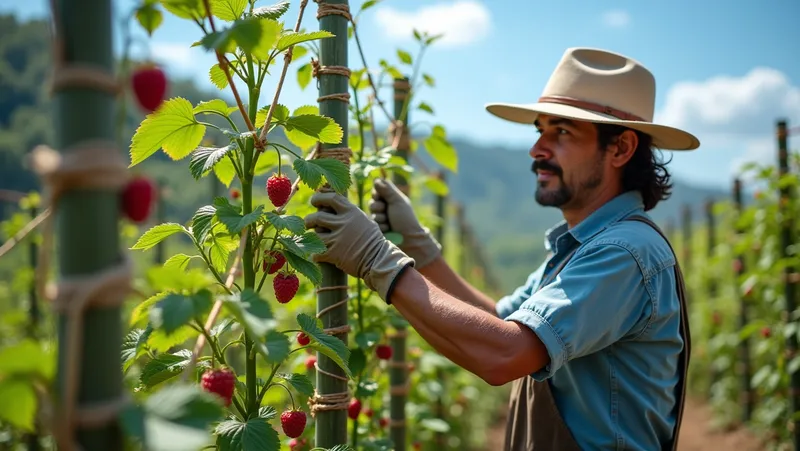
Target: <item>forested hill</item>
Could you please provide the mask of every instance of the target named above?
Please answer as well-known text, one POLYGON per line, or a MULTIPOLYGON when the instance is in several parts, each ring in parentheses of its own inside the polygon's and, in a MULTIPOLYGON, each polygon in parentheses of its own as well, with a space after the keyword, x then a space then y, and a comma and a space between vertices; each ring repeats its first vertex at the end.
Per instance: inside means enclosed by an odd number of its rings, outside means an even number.
MULTIPOLYGON (((459 172, 448 176, 452 196, 466 206, 468 220, 487 249, 494 271, 505 289, 509 290, 521 283, 542 258, 542 231, 561 218, 557 209, 538 207, 533 198, 535 180, 530 171, 530 159, 526 149, 509 150, 501 147, 483 147, 462 139, 453 139, 459 154, 459 172)), ((0 188, 24 191, 37 188, 37 180, 23 165, 24 154, 40 143, 52 144, 52 121, 46 81, 51 64, 46 22, 19 23, 14 16, 0 16, 0 153, 0 188)), ((167 207, 167 219, 183 222, 209 197, 209 189, 186 190, 192 183, 189 171, 178 167, 160 153, 135 169, 147 170, 171 187, 170 203, 167 207)), ((729 193, 695 188, 676 180, 673 197, 652 212, 656 219, 677 218, 684 202, 693 205, 696 219, 700 216, 702 205, 708 197, 727 198, 729 193)), ((228 94, 201 91, 192 82, 172 80, 168 96, 183 96, 194 103, 228 94)), ((136 107, 129 104, 124 136, 127 140, 143 117, 136 107)))

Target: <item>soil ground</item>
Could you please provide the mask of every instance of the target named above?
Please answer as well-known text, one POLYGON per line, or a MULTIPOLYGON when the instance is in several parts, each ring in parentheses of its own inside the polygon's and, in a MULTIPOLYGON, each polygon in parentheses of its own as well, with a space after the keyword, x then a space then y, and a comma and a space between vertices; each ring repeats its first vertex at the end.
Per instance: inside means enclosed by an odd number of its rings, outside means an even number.
MULTIPOLYGON (((739 451, 757 451, 765 449, 755 437, 755 436, 745 429, 719 430, 714 428, 711 411, 703 402, 689 397, 686 407, 683 424, 679 441, 678 451, 734 450, 739 451)), ((505 417, 503 416, 490 431, 485 451, 502 451, 504 437, 505 417)))

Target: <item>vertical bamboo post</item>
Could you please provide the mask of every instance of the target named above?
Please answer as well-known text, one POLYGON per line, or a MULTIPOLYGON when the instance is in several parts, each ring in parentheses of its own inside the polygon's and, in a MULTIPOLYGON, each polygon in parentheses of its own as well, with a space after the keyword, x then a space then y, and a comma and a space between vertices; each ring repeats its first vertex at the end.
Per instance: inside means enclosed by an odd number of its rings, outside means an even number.
MULTIPOLYGON (((788 259, 788 248, 794 244, 793 230, 794 224, 790 203, 794 194, 788 185, 782 185, 779 189, 779 215, 781 222, 781 258, 788 259)), ((800 449, 800 428, 795 417, 800 409, 800 372, 796 371, 790 374, 790 393, 791 407, 789 416, 793 430, 793 441, 794 449, 800 449)), ((796 290, 794 276, 795 269, 791 264, 787 264, 784 269, 785 287, 785 321, 792 321, 792 315, 796 307, 796 290)), ((777 125, 779 176, 784 177, 789 171, 787 136, 787 120, 779 120, 777 125)), ((788 334, 786 344, 786 361, 790 362, 797 354, 798 344, 796 334, 788 334)))
MULTIPOLYGON (((754 394, 751 388, 750 383, 752 373, 750 357, 749 338, 745 338, 740 341, 739 348, 739 358, 738 367, 740 376, 742 412, 742 419, 745 423, 750 421, 754 408, 754 394)), ((739 299, 739 327, 741 331, 749 323, 748 314, 748 300, 737 288, 736 292, 739 299)), ((742 191, 741 180, 737 178, 734 181, 733 192, 734 202, 737 215, 737 220, 743 209, 742 200, 742 191)), ((744 254, 739 253, 735 256, 734 265, 734 273, 736 277, 738 287, 738 280, 745 272, 744 254)), ((744 231, 738 225, 735 231, 738 239, 744 231)))
MULTIPOLYGON (((348 0, 315 0, 318 4, 317 18, 319 23, 319 30, 331 32, 335 37, 320 40, 319 94, 318 99, 320 114, 332 118, 342 129, 344 133, 340 144, 320 144, 318 157, 323 158, 329 157, 338 158, 349 166, 352 153, 348 146, 349 74, 347 32, 350 16, 348 0)), ((342 369, 332 360, 323 354, 317 352, 317 365, 320 370, 316 372, 317 392, 320 401, 335 406, 316 412, 315 446, 329 448, 347 443, 348 420, 346 403, 338 402, 343 393, 348 393, 348 380, 342 369)), ((348 338, 348 303, 341 301, 347 298, 348 282, 347 274, 330 264, 321 263, 322 281, 317 300, 317 315, 321 318, 325 331, 347 344, 348 338)), ((320 189, 330 189, 327 185, 320 189)))
POLYGON ((120 290, 107 290, 100 296, 85 299, 74 297, 56 298, 52 306, 57 314, 58 340, 57 384, 55 390, 57 423, 53 424, 60 449, 80 449, 90 451, 121 450, 124 446, 124 436, 118 424, 116 409, 110 408, 107 414, 98 415, 97 421, 89 424, 78 421, 79 407, 95 405, 118 406, 123 394, 122 375, 119 358, 123 332, 119 304, 125 291, 121 286, 126 280, 119 240, 119 203, 116 183, 122 183, 126 165, 115 148, 114 105, 119 86, 113 76, 112 7, 110 0, 53 0, 54 42, 54 82, 52 89, 54 116, 55 142, 63 158, 73 157, 74 169, 91 171, 93 162, 109 173, 105 180, 90 172, 80 178, 80 185, 62 185, 59 193, 51 201, 53 230, 56 244, 60 283, 72 281, 82 287, 106 271, 121 270, 120 290), (79 309, 75 316, 68 313, 70 309, 79 309), (90 152, 86 157, 79 152, 90 152), (61 415, 70 415, 69 421, 61 415))
MULTIPOLYGON (((34 340, 38 339, 39 326, 41 315, 36 287, 37 285, 36 276, 34 273, 34 277, 31 282, 29 289, 29 304, 28 308, 29 314, 28 333, 28 337, 34 340)), ((37 451, 41 449, 40 442, 40 428, 39 421, 36 420, 33 433, 26 434, 27 451, 37 451)), ((38 259, 38 246, 35 239, 32 235, 29 239, 29 245, 28 249, 29 253, 30 268, 33 269, 37 267, 38 259)), ((38 209, 35 204, 30 206, 29 213, 32 220, 38 216, 38 209)))
MULTIPOLYGON (((392 364, 389 375, 390 383, 390 435, 395 451, 406 451, 406 419, 407 377, 406 348, 407 328, 404 322, 400 322, 395 326, 396 332, 390 339, 390 344, 393 350, 392 355, 392 364)), ((410 148, 410 139, 408 126, 409 114, 406 104, 409 100, 411 86, 408 77, 394 79, 393 87, 393 102, 395 125, 391 127, 393 138, 400 137, 397 141, 396 155, 407 161, 410 148)), ((395 172, 393 176, 393 181, 399 189, 407 195, 410 191, 409 182, 403 174, 395 172)))
MULTIPOLYGON (((439 225, 435 230, 435 236, 438 242, 442 244, 443 253, 444 251, 446 216, 446 196, 437 195, 435 204, 436 210, 436 214, 440 221, 439 225)), ((435 404, 435 414, 437 418, 444 420, 446 415, 444 401, 444 395, 447 391, 447 375, 443 372, 441 368, 437 368, 436 373, 436 377, 442 386, 442 389, 437 397, 435 404)), ((438 449, 444 449, 446 436, 440 432, 435 433, 435 442, 438 449)), ((446 176, 444 170, 439 170, 437 174, 437 178, 442 181, 446 181, 446 176)))

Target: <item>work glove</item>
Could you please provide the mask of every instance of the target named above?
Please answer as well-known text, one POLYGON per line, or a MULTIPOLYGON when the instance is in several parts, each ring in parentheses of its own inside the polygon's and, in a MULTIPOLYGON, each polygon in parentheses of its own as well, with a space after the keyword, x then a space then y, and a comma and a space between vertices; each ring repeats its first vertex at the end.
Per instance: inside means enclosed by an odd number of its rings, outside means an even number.
POLYGON ((399 245, 400 249, 415 260, 417 270, 429 264, 441 254, 441 246, 432 235, 428 229, 420 224, 414 212, 409 198, 394 185, 391 181, 379 178, 374 180, 372 194, 372 200, 369 206, 370 213, 382 232, 395 232, 402 235, 402 241, 399 245))
POLYGON ((351 276, 361 278, 369 288, 377 293, 384 301, 389 302, 388 296, 396 278, 405 267, 416 264, 413 259, 384 237, 378 225, 365 213, 343 196, 333 192, 318 192, 311 196, 310 202, 313 206, 321 210, 305 216, 305 225, 307 229, 314 229, 327 248, 325 252, 314 256, 315 261, 330 263, 351 276))

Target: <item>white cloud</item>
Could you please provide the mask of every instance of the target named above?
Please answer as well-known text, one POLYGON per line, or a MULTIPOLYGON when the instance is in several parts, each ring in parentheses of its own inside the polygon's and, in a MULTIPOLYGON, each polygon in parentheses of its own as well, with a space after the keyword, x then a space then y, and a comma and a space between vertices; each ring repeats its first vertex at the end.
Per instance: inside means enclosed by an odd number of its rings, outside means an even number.
POLYGON ((177 69, 184 69, 189 68, 197 64, 197 54, 194 52, 203 52, 202 47, 191 48, 187 43, 176 43, 154 42, 151 47, 152 58, 163 64, 165 64, 177 69))
POLYGON ((611 10, 613 11, 608 11, 603 14, 602 17, 603 24, 608 27, 615 28, 623 28, 627 26, 630 22, 631 18, 628 12, 623 10, 611 10))
POLYGON ((382 7, 376 11, 375 16, 378 24, 387 36, 394 39, 404 39, 411 38, 414 29, 432 34, 445 34, 436 44, 445 47, 466 46, 487 37, 491 27, 491 17, 488 8, 479 1, 467 0, 458 0, 452 3, 431 5, 423 7, 413 12, 400 11, 392 7, 382 7))

